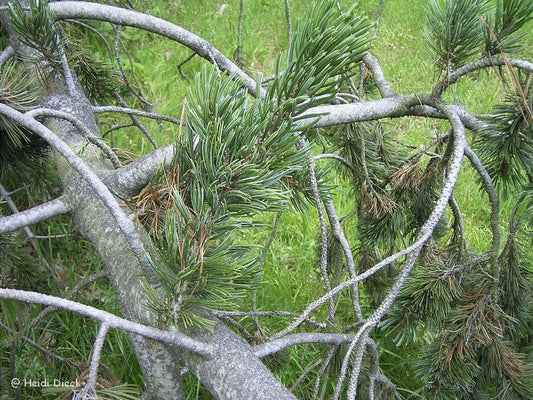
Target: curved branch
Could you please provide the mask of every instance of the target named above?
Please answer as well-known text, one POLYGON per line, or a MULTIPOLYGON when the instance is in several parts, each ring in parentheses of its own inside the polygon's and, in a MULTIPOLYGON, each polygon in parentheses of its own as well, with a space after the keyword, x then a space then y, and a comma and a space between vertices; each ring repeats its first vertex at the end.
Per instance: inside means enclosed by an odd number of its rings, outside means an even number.
POLYGON ((134 115, 153 119, 158 120, 170 122, 178 125, 180 124, 180 120, 169 116, 135 109, 130 108, 126 107, 110 106, 94 106, 93 110, 96 114, 113 112, 118 113, 130 114, 134 115))
POLYGON ((0 217, 0 234, 11 232, 24 227, 38 223, 52 217, 70 212, 70 206, 65 202, 64 202, 62 197, 60 197, 40 205, 5 217, 0 217))
POLYGON ((67 112, 46 108, 36 108, 25 113, 32 118, 43 117, 47 117, 63 119, 69 122, 76 127, 85 138, 102 150, 112 163, 115 168, 119 168, 122 166, 120 161, 117 156, 109 146, 100 138, 96 134, 92 133, 88 127, 81 121, 73 115, 67 112))
POLYGON ((366 66, 372 73, 375 83, 380 93, 383 98, 395 95, 387 80, 379 63, 375 57, 369 53, 367 53, 362 60, 366 66))
POLYGON ((353 334, 304 333, 300 333, 296 334, 288 335, 275 340, 258 345, 253 347, 254 354, 258 357, 261 358, 274 354, 294 345, 305 344, 322 344, 339 345, 349 343, 351 343, 354 338, 353 334))
POLYGON ((366 330, 377 325, 396 297, 405 280, 409 274, 423 246, 431 237, 434 230, 446 208, 458 176, 466 143, 463 124, 453 106, 443 105, 441 109, 448 117, 452 125, 454 136, 454 151, 446 180, 440 195, 429 217, 421 228, 416 240, 412 245, 386 258, 361 274, 344 282, 313 302, 309 304, 302 314, 284 329, 276 334, 273 338, 279 338, 296 329, 312 312, 341 291, 367 278, 396 260, 404 256, 409 256, 405 266, 391 290, 385 299, 375 312, 359 330, 358 334, 362 334, 366 330))
POLYGON ((162 19, 135 11, 107 5, 80 1, 62 1, 50 3, 49 6, 56 19, 95 19, 125 26, 130 26, 152 32, 176 41, 186 46, 208 61, 216 63, 216 66, 241 81, 249 92, 253 95, 264 95, 262 88, 261 93, 257 93, 257 87, 256 82, 206 40, 174 24, 162 19))
POLYGON ((315 156, 313 156, 314 160, 327 159, 327 158, 336 160, 340 162, 353 172, 356 173, 357 171, 353 165, 347 160, 341 156, 338 155, 333 153, 323 153, 315 156))
POLYGON ((215 349, 213 345, 192 339, 188 336, 176 331, 170 332, 151 327, 127 320, 105 311, 73 301, 36 292, 11 289, 4 289, 0 288, 0 298, 5 299, 10 299, 60 308, 69 311, 98 320, 106 324, 108 328, 113 328, 138 335, 182 348, 204 357, 210 357, 215 353, 215 349))
POLYGON ((312 127, 324 127, 359 122, 410 115, 413 113, 412 107, 416 106, 420 106, 433 103, 433 98, 425 94, 411 94, 409 95, 398 95, 381 99, 364 101, 345 104, 319 106, 311 108, 299 115, 298 118, 303 120, 302 124, 309 124, 309 120, 318 119, 312 127))
POLYGON ((448 75, 446 80, 440 83, 435 89, 433 93, 439 95, 443 93, 448 87, 460 80, 460 78, 467 74, 483 68, 506 66, 511 66, 528 72, 533 74, 533 63, 525 60, 505 57, 490 57, 486 56, 479 59, 454 70, 448 75))

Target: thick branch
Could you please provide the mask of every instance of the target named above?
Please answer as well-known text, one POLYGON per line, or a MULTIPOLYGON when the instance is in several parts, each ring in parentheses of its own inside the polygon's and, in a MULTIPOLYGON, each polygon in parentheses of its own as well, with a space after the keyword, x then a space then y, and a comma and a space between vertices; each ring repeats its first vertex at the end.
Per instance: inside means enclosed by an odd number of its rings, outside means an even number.
POLYGON ((71 210, 69 206, 61 197, 40 205, 17 213, 6 217, 0 217, 0 234, 13 231, 43 221, 52 217, 66 213, 67 213, 71 210))
POLYGON ((101 174, 101 178, 112 191, 118 195, 124 197, 130 197, 139 193, 158 170, 163 170, 170 167, 175 153, 175 145, 167 145, 152 152, 120 169, 113 171, 107 171, 101 174))
POLYGON ((366 121, 410 115, 413 113, 412 107, 419 105, 432 104, 432 99, 427 95, 409 94, 411 95, 399 95, 376 100, 372 100, 346 104, 330 105, 314 107, 302 113, 299 117, 318 118, 317 116, 322 115, 313 126, 316 127, 324 127, 366 121))
POLYGON ((257 355, 253 353, 254 349, 242 338, 231 331, 218 321, 212 331, 205 329, 194 329, 188 334, 205 342, 218 344, 215 355, 208 360, 186 351, 181 355, 189 368, 201 381, 216 399, 247 400, 253 399, 270 400, 293 400, 297 399, 268 370, 257 355))

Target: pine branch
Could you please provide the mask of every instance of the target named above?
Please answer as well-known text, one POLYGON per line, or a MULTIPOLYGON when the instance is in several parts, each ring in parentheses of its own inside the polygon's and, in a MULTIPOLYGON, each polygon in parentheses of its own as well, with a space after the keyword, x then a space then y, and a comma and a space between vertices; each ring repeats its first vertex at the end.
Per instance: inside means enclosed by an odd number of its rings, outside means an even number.
POLYGON ((299 333, 285 336, 253 347, 254 354, 259 358, 263 358, 281 351, 289 347, 302 344, 325 344, 337 346, 343 344, 351 343, 354 338, 354 334, 324 333, 299 333))
POLYGON ((327 105, 319 106, 310 108, 299 115, 299 123, 308 124, 315 120, 313 127, 325 127, 367 121, 411 115, 415 115, 414 106, 433 105, 434 102, 430 95, 423 94, 412 94, 408 95, 398 95, 376 100, 370 100, 347 104, 327 105))
POLYGON ((257 83, 215 48, 207 41, 190 32, 180 27, 169 22, 153 16, 134 11, 106 5, 79 1, 62 1, 49 4, 49 6, 56 19, 74 19, 78 18, 93 19, 114 23, 119 25, 136 27, 148 31, 155 33, 176 41, 188 47, 209 62, 215 62, 218 67, 225 71, 230 75, 242 81, 248 91, 254 95, 261 94, 262 97, 265 93, 262 89, 257 93, 257 83))
POLYGON ((9 299, 49 306, 66 310, 103 322, 110 328, 119 329, 125 332, 133 333, 151 339, 170 344, 208 358, 213 355, 215 350, 213 345, 195 340, 183 334, 176 331, 165 331, 155 328, 130 321, 126 319, 118 317, 105 311, 76 302, 57 297, 35 292, 10 289, 0 289, 0 298, 5 299, 9 299))
POLYGON ((60 197, 40 205, 5 217, 0 217, 0 234, 11 232, 48 219, 52 217, 70 212, 70 206, 60 197))
POLYGON ((495 57, 485 56, 473 62, 471 62, 451 71, 448 75, 445 80, 441 81, 433 90, 432 94, 439 96, 452 85, 456 83, 464 76, 468 74, 482 69, 499 67, 504 66, 510 66, 529 73, 533 73, 533 62, 521 59, 506 57, 495 57))
POLYGON ((0 65, 4 64, 6 62, 12 58, 15 54, 15 49, 10 45, 5 48, 4 48, 0 54, 0 65))
POLYGON ((170 144, 153 151, 146 155, 119 169, 102 173, 102 179, 105 183, 113 192, 122 197, 131 197, 138 194, 148 183, 158 171, 169 169, 173 161, 175 154, 175 145, 170 144))

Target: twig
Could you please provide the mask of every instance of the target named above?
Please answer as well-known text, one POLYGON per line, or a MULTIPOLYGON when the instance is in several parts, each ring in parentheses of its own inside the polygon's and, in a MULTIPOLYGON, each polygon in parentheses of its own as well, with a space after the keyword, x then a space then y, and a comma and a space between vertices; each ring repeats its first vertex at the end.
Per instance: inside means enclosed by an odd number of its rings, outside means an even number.
POLYGON ((193 52, 192 54, 187 57, 184 61, 180 62, 177 66, 178 71, 181 77, 186 81, 188 81, 188 80, 187 76, 183 73, 181 68, 193 58, 197 54, 193 52))
POLYGON ((31 118, 46 117, 57 118, 65 120, 69 122, 76 127, 79 132, 90 142, 98 147, 108 158, 115 168, 120 168, 122 165, 119 159, 110 147, 100 138, 90 131, 88 127, 81 122, 78 118, 69 113, 57 110, 46 108, 39 108, 28 111, 26 115, 33 117, 31 118))
MULTIPOLYGON (((356 354, 355 359, 352 363, 352 368, 351 377, 348 386, 346 397, 349 400, 355 400, 357 395, 357 389, 359 377, 361 372, 362 364, 366 346, 364 344, 369 337, 365 337, 364 340, 361 340, 361 343, 356 354)), ((349 359, 348 355, 347 353, 346 358, 349 359)))
POLYGON ((130 114, 143 117, 169 122, 179 125, 181 120, 165 115, 126 107, 110 106, 94 106, 93 110, 96 114, 105 113, 110 113, 108 112, 117 113, 130 114))
POLYGON ((66 19, 63 21, 71 23, 76 24, 88 30, 93 33, 100 38, 107 50, 110 57, 112 57, 113 53, 113 52, 109 43, 105 36, 95 28, 88 24, 87 24, 75 19, 66 19))
POLYGON ((101 351, 105 342, 105 338, 107 334, 109 327, 106 322, 102 322, 98 333, 95 341, 93 347, 88 377, 83 392, 91 395, 96 393, 97 375, 98 369, 100 362, 101 351))
POLYGON ((244 0, 240 0, 239 5, 238 31, 238 33, 237 58, 236 63, 239 68, 242 68, 242 32, 244 13, 244 0))
POLYGON ((138 93, 133 87, 128 77, 121 59, 120 55, 119 44, 121 45, 126 54, 131 66, 131 72, 133 77, 137 82, 138 89, 140 86, 133 67, 132 65, 133 63, 130 56, 129 52, 122 42, 120 35, 122 27, 119 23, 115 28, 114 55, 123 79, 125 84, 137 99, 145 106, 150 109, 154 106, 146 100, 142 93, 138 93))
POLYGON ((452 195, 449 201, 449 205, 452 212, 454 218, 453 227, 453 243, 458 243, 459 247, 459 259, 461 259, 463 254, 466 249, 466 241, 464 235, 463 220, 462 215, 459 204, 457 202, 454 196, 452 195))
POLYGON ((254 354, 258 357, 262 358, 274 354, 294 345, 309 344, 323 344, 338 345, 350 343, 354 340, 354 334, 326 333, 299 333, 282 337, 259 345, 253 347, 254 354))
POLYGON ((348 371, 348 368, 352 352, 357 348, 356 360, 355 362, 358 367, 353 369, 352 376, 348 390, 347 398, 353 399, 353 384, 357 385, 357 380, 362 359, 364 347, 362 343, 368 335, 369 325, 365 330, 361 330, 356 334, 347 350, 341 366, 341 370, 335 388, 333 399, 338 400, 348 371))
MULTIPOLYGON (((269 250, 275 238, 279 224, 282 215, 281 211, 277 213, 271 233, 262 251, 260 259, 257 265, 258 274, 261 274, 264 263, 269 250)), ((261 331, 261 327, 259 321, 257 313, 257 288, 254 288, 251 299, 252 311, 257 314, 254 317, 254 323, 256 331, 261 331)))
POLYGON ((342 163, 353 172, 356 173, 357 171, 355 168, 349 161, 342 157, 336 154, 332 153, 322 153, 324 154, 320 154, 313 157, 316 160, 325 159, 329 158, 330 159, 334 159, 341 162, 342 163))
MULTIPOLYGON (((13 213, 12 217, 13 216, 20 216, 18 209, 15 204, 11 199, 8 193, 0 183, 0 195, 2 199, 4 199, 13 213)), ((40 255, 41 253, 39 249, 33 240, 34 236, 33 234, 27 226, 23 226, 22 229, 25 235, 27 240, 33 249, 36 255, 40 255)), ((57 287, 59 288, 59 284, 55 272, 51 267, 47 261, 42 257, 38 257, 41 262, 43 266, 48 272, 52 278, 57 287)), ((0 225, 2 219, 0 217, 0 225)), ((1 233, 1 227, 0 230, 1 233)))
POLYGON ((304 370, 296 380, 291 386, 289 389, 290 392, 294 392, 294 391, 304 379, 320 365, 325 361, 321 358, 316 361, 304 370))
MULTIPOLYGON (((70 291, 65 294, 64 299, 68 300, 72 299, 81 289, 99 279, 106 277, 106 273, 102 270, 102 271, 98 272, 87 277, 79 281, 70 291)), ((37 325, 40 320, 50 313, 57 309, 54 307, 46 307, 30 322, 29 327, 31 328, 37 325)))
POLYGON ((291 47, 293 38, 292 37, 292 20, 291 15, 290 0, 284 0, 285 6, 285 12, 287 28, 287 47, 289 48, 291 47))
MULTIPOLYGON (((146 128, 133 113, 129 113, 128 115, 132 121, 133 125, 137 127, 144 135, 149 141, 152 145, 154 149, 158 148, 157 142, 156 141, 146 128)), ((128 108, 127 104, 118 92, 114 92, 113 95, 117 100, 122 107, 124 108, 128 108)))
MULTIPOLYGON (((333 237, 339 242, 343 251, 347 266, 351 279, 355 279, 357 276, 355 269, 355 265, 353 255, 348 240, 347 240, 342 227, 337 216, 335 208, 331 199, 327 199, 324 203, 329 219, 333 237)), ((357 321, 362 321, 363 319, 362 311, 359 302, 359 296, 358 283, 354 283, 352 287, 352 302, 357 321)))
POLYGON ((490 256, 492 269, 492 273, 494 280, 493 285, 494 291, 497 291, 499 287, 499 268, 498 257, 500 246, 501 235, 499 223, 499 199, 490 176, 477 155, 468 145, 465 145, 465 155, 470 161, 473 167, 479 174, 483 183, 486 192, 487 192, 491 206, 491 214, 490 221, 492 237, 490 252, 490 256))
POLYGON ((317 373, 316 379, 313 391, 313 399, 320 398, 318 399, 324 399, 325 391, 329 374, 327 372, 336 353, 339 347, 337 346, 331 346, 328 350, 324 361, 321 367, 317 373), (324 374, 326 374, 326 378, 323 383, 321 393, 319 397, 320 383, 324 374))
MULTIPOLYGON (((279 311, 263 311, 241 312, 223 311, 219 311, 211 310, 210 312, 214 315, 218 317, 230 316, 247 317, 296 317, 299 315, 291 312, 278 310, 279 311)), ((308 319, 304 322, 319 329, 326 329, 326 324, 317 321, 313 319, 308 319)))
MULTIPOLYGON (((319 190, 315 172, 315 165, 314 158, 310 155, 307 168, 308 168, 312 190, 315 202, 315 208, 316 208, 320 224, 320 238, 321 242, 320 263, 320 268, 325 287, 328 292, 332 291, 328 273, 328 232, 324 212, 322 206, 322 201, 319 190)), ((328 320, 333 321, 335 317, 335 298, 332 298, 328 306, 328 320)), ((306 146, 305 139, 301 138, 298 143, 298 147, 303 150, 306 146)))
MULTIPOLYGON (((85 367, 85 365, 80 364, 67 358, 62 357, 48 350, 29 338, 23 335, 19 332, 7 326, 0 322, 0 328, 5 330, 16 336, 43 354, 47 357, 58 361, 66 364, 71 367, 78 368, 76 369, 83 370, 85 367)), ((0 346, 4 346, 5 342, 0 344, 0 346)))

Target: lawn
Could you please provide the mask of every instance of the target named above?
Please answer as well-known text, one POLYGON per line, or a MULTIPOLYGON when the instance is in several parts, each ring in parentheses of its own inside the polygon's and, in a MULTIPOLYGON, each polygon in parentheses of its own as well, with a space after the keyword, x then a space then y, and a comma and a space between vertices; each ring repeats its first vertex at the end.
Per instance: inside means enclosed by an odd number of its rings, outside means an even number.
MULTIPOLYGON (((311 302, 324 292, 318 264, 319 228, 317 212, 311 204, 304 213, 289 207, 281 216, 275 237, 265 258, 257 296, 258 310, 280 310, 299 313, 311 302)), ((125 27, 122 31, 124 46, 120 51, 127 61, 124 66, 139 94, 149 102, 144 108, 180 119, 186 100, 186 94, 197 72, 206 61, 196 56, 189 60, 190 50, 155 36, 125 27)), ((372 50, 373 55, 379 60, 394 91, 400 93, 429 92, 435 83, 435 70, 425 47, 424 20, 425 1, 414 0, 384 1, 372 50)), ((230 58, 236 59, 238 53, 240 1, 188 0, 161 1, 133 0, 135 8, 171 21, 208 40, 230 58)), ((253 77, 271 75, 274 71, 276 57, 282 57, 287 47, 287 24, 285 2, 281 0, 249 0, 244 2, 242 22, 242 68, 253 77)), ((102 267, 89 246, 72 233, 73 229, 65 219, 57 218, 50 227, 53 234, 69 234, 64 240, 50 240, 42 255, 62 267, 62 284, 70 287, 82 276, 88 276, 102 267)), ((484 192, 480 191, 475 173, 466 162, 454 194, 464 214, 465 235, 472 248, 479 251, 486 250, 490 245, 490 207, 484 192)), ((63 356, 83 361, 88 359, 97 325, 91 323, 83 325, 79 316, 61 312, 41 325, 43 335, 63 356)), ((465 107, 473 113, 490 113, 493 105, 501 101, 504 87, 497 74, 481 72, 459 82, 448 94, 447 100, 461 99, 465 107)), ((412 374, 410 360, 412 349, 398 347, 378 334, 375 340, 382 340, 382 368, 398 387, 403 398, 417 398, 418 383, 412 374)), ((135 363, 127 336, 114 332, 106 341, 103 362, 119 381, 142 385, 140 375, 135 363)), ((447 123, 414 117, 383 121, 384 129, 395 134, 395 140, 412 145, 415 150, 429 141, 437 134, 447 130, 447 123)), ((266 361, 284 382, 293 382, 314 360, 320 348, 310 345, 305 352, 290 349, 266 361)), ((143 154, 151 151, 150 144, 133 128, 118 132, 113 129, 126 121, 118 117, 102 116, 100 122, 106 138, 114 148, 126 148, 130 153, 143 154)), ((346 215, 352 211, 356 202, 348 183, 332 168, 327 177, 339 215, 346 215)), ((256 227, 240 234, 238 241, 257 245, 257 252, 261 253, 271 234, 277 214, 261 214, 256 227)), ((79 296, 84 302, 118 313, 111 288, 103 282, 96 282, 79 296)), ((162 145, 172 141, 177 134, 176 128, 142 120, 148 130, 162 145)), ((20 360, 34 360, 25 366, 28 376, 40 376, 49 367, 42 359, 34 357, 26 345, 21 351, 20 360)), ((380 0, 366 0, 355 8, 373 22, 380 8, 380 0)), ((292 0, 290 10, 293 28, 313 0, 292 0)), ((288 320, 280 317, 268 317, 261 321, 264 334, 273 333, 283 328, 288 320)), ((354 248, 358 245, 356 219, 349 219, 344 226, 348 238, 354 248)), ((89 40, 102 60, 105 47, 97 36, 89 40)), ((210 399, 201 387, 197 386, 191 398, 210 399)), ((68 367, 54 362, 58 375, 69 375, 68 367)), ((503 224, 511 210, 509 202, 502 205, 503 224)), ((102 24, 102 29, 112 42, 113 31, 102 24)), ((363 292, 363 306, 370 307, 369 294, 363 292)), ((342 319, 342 308, 350 301, 341 298, 338 305, 342 319)), ((253 328, 253 319, 239 320, 248 328, 253 328)), ((302 390, 313 386, 313 379, 302 382, 302 390)), ((188 385, 198 385, 193 379, 185 376, 188 385)), ((340 2, 346 8, 353 3, 345 0, 340 2)), ((139 101, 132 98, 133 104, 139 106, 139 101)))

